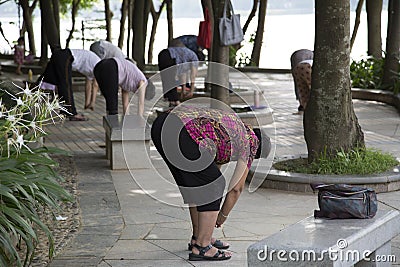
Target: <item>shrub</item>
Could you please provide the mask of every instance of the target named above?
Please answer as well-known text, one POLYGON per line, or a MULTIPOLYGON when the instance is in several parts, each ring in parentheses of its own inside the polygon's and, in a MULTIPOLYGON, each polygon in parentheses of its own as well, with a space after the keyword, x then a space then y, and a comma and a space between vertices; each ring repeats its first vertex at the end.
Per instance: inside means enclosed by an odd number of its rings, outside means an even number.
POLYGON ((62 178, 52 169, 57 163, 50 158, 49 153, 61 153, 61 150, 42 147, 34 149, 30 144, 36 142, 46 134, 43 127, 47 124, 64 118, 56 111, 62 109, 56 97, 52 99, 47 95, 38 89, 22 88, 2 83, 0 87, 6 89, 1 89, 0 112, 0 237, 0 266, 28 266, 33 258, 35 248, 39 241, 36 231, 41 230, 47 234, 49 242, 49 258, 53 253, 53 239, 51 233, 45 224, 41 221, 38 213, 39 209, 48 208, 55 210, 59 209, 59 201, 71 200, 71 196, 58 182, 62 178), (16 246, 15 240, 19 240, 19 246, 25 246, 25 258, 21 259, 16 246))
POLYGON ((371 57, 366 59, 362 59, 359 61, 353 61, 350 66, 350 69, 352 84, 353 87, 369 89, 376 89, 380 88, 381 84, 381 80, 383 76, 384 59, 378 59, 371 57))
POLYGON ((361 175, 381 173, 388 171, 399 163, 392 155, 375 150, 369 149, 354 149, 347 153, 343 151, 338 152, 335 157, 331 158, 324 154, 319 157, 315 162, 309 164, 307 158, 301 158, 274 163, 274 168, 285 171, 301 173, 316 174, 348 175, 361 175))

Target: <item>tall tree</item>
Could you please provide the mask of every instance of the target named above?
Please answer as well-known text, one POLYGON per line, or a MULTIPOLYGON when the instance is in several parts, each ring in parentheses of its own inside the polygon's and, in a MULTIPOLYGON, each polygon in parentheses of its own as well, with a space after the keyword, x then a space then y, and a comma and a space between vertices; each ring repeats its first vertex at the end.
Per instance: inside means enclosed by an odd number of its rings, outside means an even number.
POLYGON ((149 41, 148 56, 148 63, 150 64, 152 63, 153 55, 153 51, 154 41, 156 33, 158 22, 162 11, 167 2, 171 0, 163 0, 158 10, 159 11, 156 11, 152 0, 151 2, 150 13, 152 17, 152 26, 151 33, 149 41))
POLYGON ((104 0, 105 12, 106 30, 106 40, 111 42, 112 40, 112 29, 111 25, 113 14, 110 8, 110 1, 108 0, 104 0))
POLYGON ((124 40, 125 31, 125 27, 126 21, 129 11, 129 0, 123 0, 121 7, 121 13, 120 24, 120 28, 118 42, 118 47, 122 49, 124 40))
POLYGON ((167 16, 168 34, 168 45, 172 40, 174 35, 173 32, 173 15, 172 0, 168 0, 170 1, 167 1, 166 12, 167 10, 167 16))
POLYGON ((243 34, 245 34, 247 30, 250 23, 254 17, 256 13, 258 5, 259 0, 253 0, 252 10, 251 11, 243 27, 243 34))
POLYGON ((32 14, 38 2, 38 0, 34 0, 30 6, 29 4, 29 0, 20 0, 19 3, 21 6, 23 14, 24 23, 23 23, 26 30, 28 34, 29 48, 30 53, 34 55, 36 54, 35 40, 32 19, 32 14))
POLYGON ((42 22, 44 26, 46 35, 46 38, 50 47, 53 52, 54 48, 61 47, 60 42, 59 23, 59 19, 57 22, 57 17, 59 17, 59 14, 54 14, 54 9, 57 9, 57 7, 53 5, 53 1, 44 0, 40 0, 40 5, 42 22))
POLYGON ((388 15, 388 25, 386 45, 386 54, 384 66, 384 71, 382 83, 384 88, 385 87, 393 86, 396 81, 398 81, 399 64, 399 60, 400 52, 399 54, 400 44, 400 0, 389 0, 388 15))
POLYGON ((71 29, 67 38, 66 43, 66 47, 69 47, 69 44, 73 37, 73 33, 75 30, 75 20, 79 7, 81 0, 72 0, 71 15, 71 20, 72 24, 71 29))
POLYGON ((128 0, 128 24, 127 31, 128 29, 127 38, 127 49, 126 54, 129 58, 130 57, 131 47, 131 41, 130 43, 132 29, 133 19, 132 17, 133 15, 134 0, 128 0))
POLYGON ((355 41, 355 40, 358 30, 360 22, 361 13, 364 0, 359 0, 358 4, 357 5, 356 12, 356 16, 353 31, 351 38, 350 45, 350 50, 351 50, 355 41))
MULTIPOLYGON (((220 101, 228 105, 230 104, 228 85, 229 81, 229 69, 228 65, 229 61, 229 46, 222 46, 220 42, 220 37, 218 23, 213 23, 213 40, 211 60, 212 62, 222 63, 217 65, 213 64, 210 65, 211 70, 210 71, 211 76, 209 77, 213 83, 212 82, 211 89, 211 97, 220 101)), ((224 6, 226 0, 221 0, 219 1, 212 1, 212 12, 214 16, 214 22, 217 22, 223 16, 224 6)), ((217 104, 217 106, 212 106, 216 108, 221 108, 216 102, 212 102, 212 104, 217 104)))
POLYGON ((381 20, 382 4, 382 0, 366 0, 367 23, 368 31, 368 52, 367 50, 368 55, 372 56, 379 59, 382 58, 382 49, 381 20))
POLYGON ((260 0, 259 2, 259 6, 258 23, 254 42, 253 47, 251 58, 251 61, 254 65, 259 66, 260 57, 263 38, 265 20, 267 7, 267 0, 260 0))
POLYGON ((332 156, 342 149, 346 152, 356 147, 364 147, 364 136, 353 108, 351 93, 350 74, 350 1, 346 0, 315 0, 315 31, 314 62, 312 70, 312 86, 310 98, 304 114, 304 134, 307 145, 309 161, 315 161, 317 157, 323 153, 327 153, 328 156, 332 156))
POLYGON ((135 0, 134 4, 133 17, 133 23, 132 27, 133 31, 132 50, 132 54, 135 61, 136 61, 139 68, 143 69, 145 65, 145 44, 147 32, 147 25, 150 8, 150 1, 142 0, 135 0))

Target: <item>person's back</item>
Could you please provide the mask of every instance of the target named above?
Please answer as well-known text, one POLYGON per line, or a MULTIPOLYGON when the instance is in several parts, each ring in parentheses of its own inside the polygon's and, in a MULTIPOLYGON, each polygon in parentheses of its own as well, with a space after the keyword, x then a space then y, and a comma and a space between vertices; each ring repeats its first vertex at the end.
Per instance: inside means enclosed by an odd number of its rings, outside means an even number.
POLYGON ((116 57, 122 59, 126 58, 126 56, 119 47, 115 46, 115 45, 108 41, 102 40, 100 40, 95 42, 90 46, 90 50, 99 56, 100 59, 111 58, 116 57))
POLYGON ((301 49, 293 52, 290 59, 291 63, 291 70, 294 82, 294 87, 296 98, 300 103, 297 114, 303 112, 306 107, 308 100, 311 87, 311 68, 313 61, 313 51, 306 49, 301 49))

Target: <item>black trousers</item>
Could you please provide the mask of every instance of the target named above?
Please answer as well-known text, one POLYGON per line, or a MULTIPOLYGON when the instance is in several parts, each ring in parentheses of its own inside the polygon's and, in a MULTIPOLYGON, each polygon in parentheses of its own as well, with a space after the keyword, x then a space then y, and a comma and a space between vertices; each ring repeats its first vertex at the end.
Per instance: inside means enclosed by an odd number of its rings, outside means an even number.
POLYGON ((61 104, 73 115, 76 115, 77 113, 74 101, 73 93, 72 88, 72 63, 74 59, 70 50, 68 49, 60 49, 54 51, 49 61, 43 74, 43 81, 53 84, 57 86, 57 90, 60 100, 65 102, 61 104))
POLYGON ((175 78, 176 74, 176 64, 175 59, 171 58, 171 56, 168 50, 169 49, 164 49, 159 53, 158 58, 158 64, 160 72, 162 82, 164 97, 168 99, 168 101, 179 101, 179 96, 177 92, 176 86, 176 82, 175 78))
POLYGON ((107 113, 111 115, 118 114, 118 91, 119 85, 118 66, 115 60, 110 58, 106 58, 108 59, 104 59, 97 63, 94 69, 94 74, 102 94, 105 98, 106 102, 106 107, 107 113))
POLYGON ((207 151, 199 149, 198 144, 193 140, 181 121, 177 116, 169 113, 163 113, 157 117, 152 126, 151 135, 154 145, 166 163, 174 178, 179 188, 185 203, 190 204, 196 204, 198 212, 209 211, 219 211, 225 185, 225 179, 214 161, 214 156, 207 151), (206 164, 201 168, 194 162, 204 155, 206 164), (192 163, 186 165, 179 160, 180 156, 192 163), (167 146, 175 142, 179 143, 175 146, 167 146), (178 141, 175 134, 179 130, 178 141))

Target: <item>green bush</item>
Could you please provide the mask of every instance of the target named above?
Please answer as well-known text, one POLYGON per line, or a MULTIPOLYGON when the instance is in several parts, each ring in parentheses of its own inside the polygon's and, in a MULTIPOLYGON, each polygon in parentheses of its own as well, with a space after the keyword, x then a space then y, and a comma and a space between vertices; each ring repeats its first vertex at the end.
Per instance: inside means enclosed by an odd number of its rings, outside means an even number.
POLYGON ((362 88, 369 89, 376 89, 380 88, 383 74, 384 59, 378 59, 371 57, 366 59, 362 59, 359 61, 353 61, 350 67, 350 71, 352 83, 352 87, 362 88))
POLYGON ((274 168, 285 171, 300 173, 315 174, 338 175, 362 175, 382 173, 388 171, 400 163, 392 155, 369 149, 356 149, 346 153, 340 150, 333 159, 325 154, 321 155, 315 162, 309 164, 307 158, 299 158, 275 163, 274 168))
POLYGON ((39 209, 50 209, 54 211, 58 209, 60 201, 71 200, 71 196, 59 183, 61 177, 53 170, 57 163, 50 158, 49 153, 61 153, 61 150, 42 147, 34 149, 31 143, 36 143, 46 134, 42 126, 64 118, 56 112, 61 108, 57 99, 50 100, 49 96, 37 89, 21 88, 1 83, 0 87, 9 89, 1 89, 0 114, 0 238, 0 266, 27 266, 32 261, 36 247, 39 242, 37 231, 43 231, 47 235, 49 242, 49 258, 53 253, 53 239, 51 233, 45 224, 41 221, 38 213, 39 209), (23 261, 20 257, 17 247, 24 247, 25 256, 23 261))
POLYGON ((398 81, 391 85, 387 85, 383 86, 382 83, 384 67, 385 58, 379 59, 371 57, 358 61, 353 61, 350 66, 350 72, 352 84, 352 87, 370 89, 379 89, 392 91, 392 92, 398 94, 400 87, 400 73, 395 73, 393 74, 399 77, 398 81))

